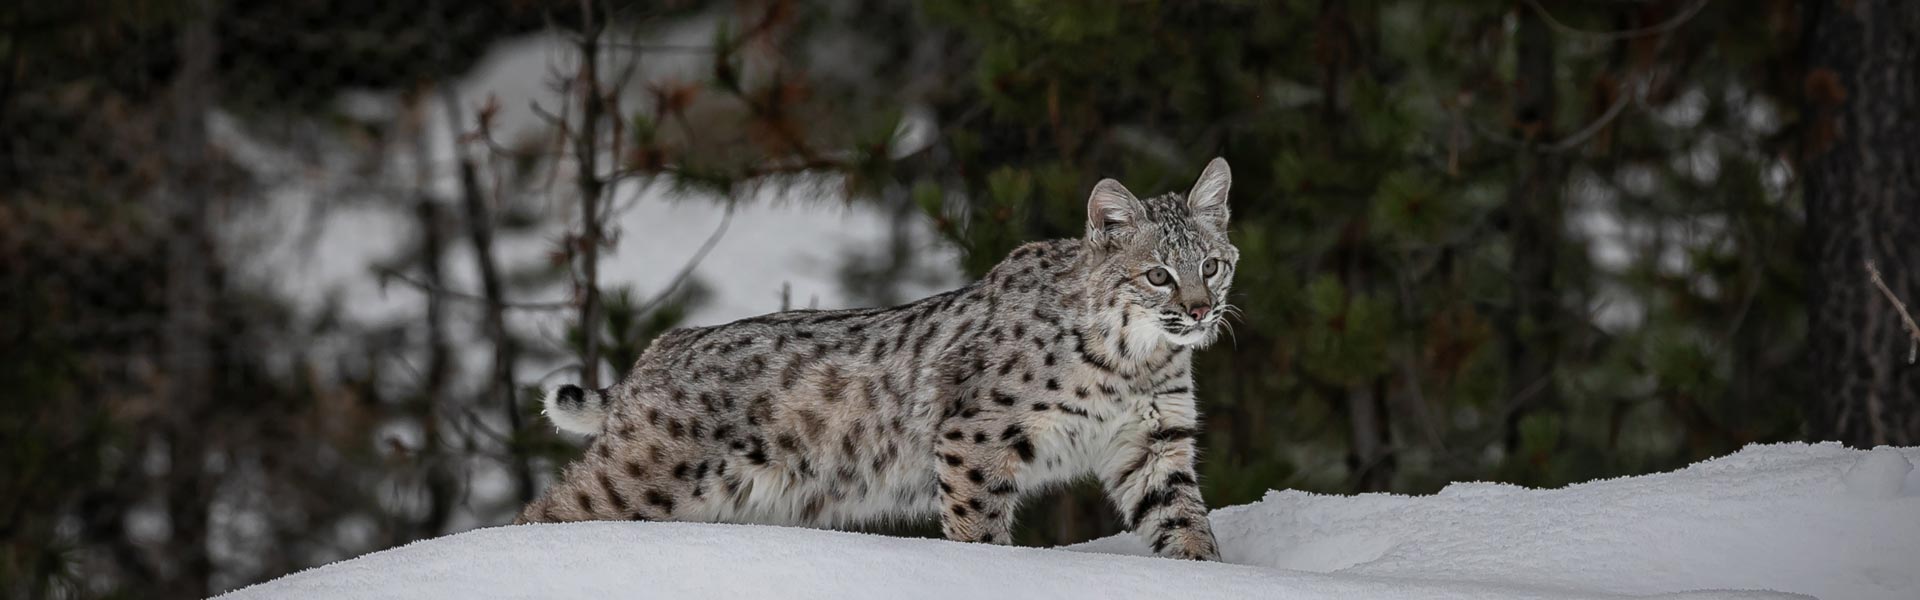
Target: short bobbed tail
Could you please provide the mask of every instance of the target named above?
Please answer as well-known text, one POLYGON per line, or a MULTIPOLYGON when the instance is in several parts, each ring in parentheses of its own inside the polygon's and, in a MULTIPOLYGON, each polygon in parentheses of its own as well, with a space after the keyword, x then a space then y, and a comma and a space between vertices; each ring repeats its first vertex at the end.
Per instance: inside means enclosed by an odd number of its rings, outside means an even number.
POLYGON ((568 384, 552 389, 544 399, 544 413, 560 430, 593 436, 602 432, 607 414, 607 397, 603 390, 589 390, 576 385, 568 384))

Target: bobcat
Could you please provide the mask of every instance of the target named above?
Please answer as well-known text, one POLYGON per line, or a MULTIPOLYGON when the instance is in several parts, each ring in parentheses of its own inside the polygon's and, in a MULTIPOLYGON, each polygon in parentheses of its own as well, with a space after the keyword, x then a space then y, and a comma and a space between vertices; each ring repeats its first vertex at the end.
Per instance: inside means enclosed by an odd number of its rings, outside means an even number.
POLYGON ((1227 238, 1230 168, 1216 157, 1186 195, 1171 193, 1141 200, 1111 178, 1094 185, 1084 239, 1026 243, 972 285, 897 307, 776 313, 716 326, 674 330, 656 340, 622 381, 601 391, 562 385, 546 398, 546 414, 562 429, 595 436, 588 451, 545 494, 524 508, 518 523, 612 519, 712 521, 830 527, 889 518, 917 518, 938 510, 946 538, 1006 545, 1020 494, 1094 473, 1128 524, 1160 555, 1217 561, 1218 551, 1195 475, 1197 416, 1190 365, 1193 352, 1216 339, 1239 253, 1227 238))

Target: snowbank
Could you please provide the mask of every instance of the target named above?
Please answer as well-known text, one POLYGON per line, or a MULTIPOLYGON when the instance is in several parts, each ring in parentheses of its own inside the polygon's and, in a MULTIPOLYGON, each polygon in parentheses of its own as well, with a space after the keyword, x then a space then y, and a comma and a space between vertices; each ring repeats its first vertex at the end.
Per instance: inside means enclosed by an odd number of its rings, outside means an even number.
MULTIPOLYGON (((1412 497, 1395 495, 1330 496, 1272 491, 1259 503, 1216 510, 1212 516, 1227 561, 1263 567, 1377 576, 1493 582, 1627 594, 1648 594, 1693 589, 1729 588, 1789 591, 1827 599, 1920 598, 1920 481, 1909 465, 1920 458, 1920 448, 1853 450, 1835 444, 1754 446, 1674 472, 1584 483, 1550 491, 1487 483, 1455 483, 1433 496, 1412 497)), ((1073 547, 1081 550, 1145 554, 1145 548, 1131 538, 1114 537, 1073 547)))
POLYGON ((1002 547, 776 527, 667 523, 590 523, 494 528, 435 539, 318 568, 235 592, 230 598, 370 598, 629 597, 654 598, 1609 598, 1657 595, 1686 598, 1781 598, 1803 593, 1828 599, 1920 598, 1920 476, 1911 469, 1920 448, 1859 451, 1828 444, 1756 446, 1678 471, 1540 490, 1485 483, 1456 484, 1433 496, 1330 496, 1274 491, 1259 503, 1217 510, 1212 517, 1229 564, 1206 564, 1137 557, 1145 551, 1130 535, 1104 539, 1060 550, 1002 547))

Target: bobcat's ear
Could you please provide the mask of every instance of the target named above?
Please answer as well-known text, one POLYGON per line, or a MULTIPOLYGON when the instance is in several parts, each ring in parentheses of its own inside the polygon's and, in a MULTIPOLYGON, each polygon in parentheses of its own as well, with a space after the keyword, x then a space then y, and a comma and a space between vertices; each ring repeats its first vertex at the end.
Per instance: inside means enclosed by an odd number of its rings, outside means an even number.
POLYGON ((1095 185, 1089 199, 1087 209, 1087 237, 1089 241, 1104 243, 1110 241, 1114 235, 1130 227, 1138 219, 1141 206, 1136 197, 1116 180, 1110 178, 1102 180, 1095 185))
POLYGON ((1218 228, 1225 229, 1230 217, 1227 200, 1232 178, 1230 169, 1224 158, 1216 157, 1207 165, 1186 197, 1189 209, 1194 217, 1218 228))

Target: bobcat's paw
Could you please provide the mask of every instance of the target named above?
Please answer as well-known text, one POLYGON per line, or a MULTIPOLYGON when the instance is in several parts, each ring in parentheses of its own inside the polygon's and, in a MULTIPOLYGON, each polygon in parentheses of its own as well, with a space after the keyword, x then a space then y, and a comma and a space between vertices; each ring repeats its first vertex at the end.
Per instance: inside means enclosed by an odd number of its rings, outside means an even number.
POLYGON ((1156 553, 1169 558, 1218 562, 1220 558, 1217 542, 1210 531, 1188 529, 1168 532, 1155 542, 1156 553))

